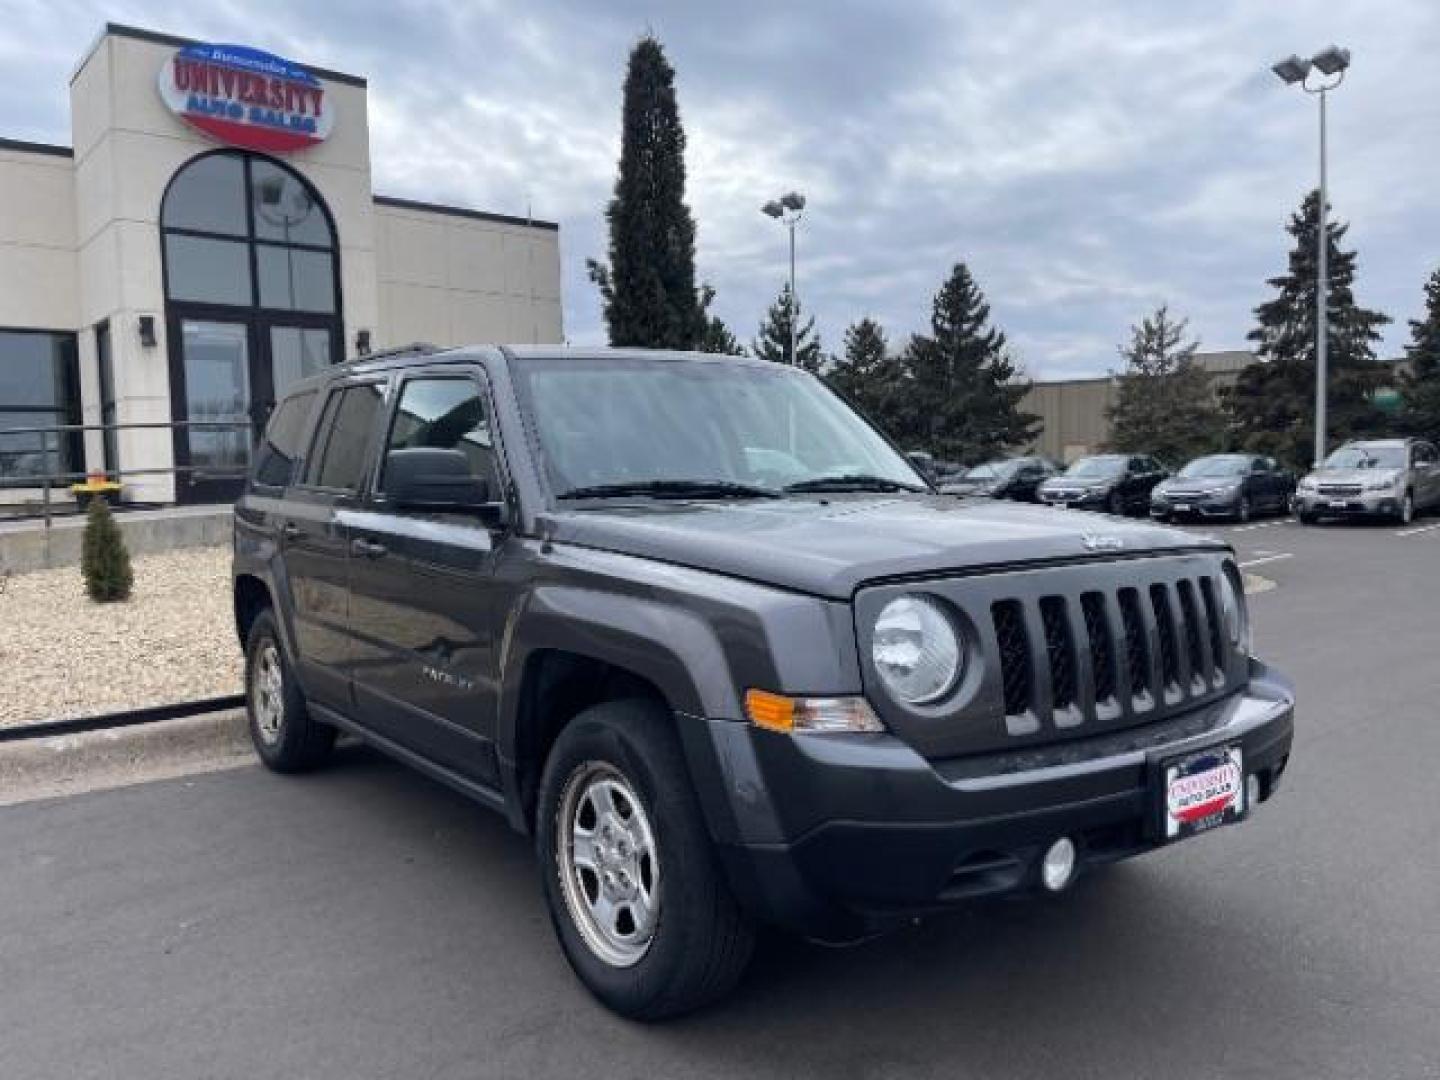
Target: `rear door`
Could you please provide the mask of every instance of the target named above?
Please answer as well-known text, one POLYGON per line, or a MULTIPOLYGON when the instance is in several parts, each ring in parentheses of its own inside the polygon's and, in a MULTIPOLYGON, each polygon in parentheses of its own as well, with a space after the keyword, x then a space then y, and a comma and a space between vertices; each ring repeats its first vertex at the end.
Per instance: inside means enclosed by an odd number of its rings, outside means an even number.
MULTIPOLYGON (((472 778, 493 784, 498 777, 493 749, 498 702, 497 643, 504 621, 502 591, 496 586, 495 567, 506 534, 468 513, 442 513, 401 509, 388 503, 383 454, 369 504, 352 522, 351 623, 356 645, 355 695, 361 721, 376 732, 472 778)), ((486 479, 493 493, 505 491, 488 386, 481 371, 451 367, 410 372, 397 384, 384 453, 422 447, 463 450, 474 476, 486 479)))
POLYGON ((386 379, 369 378, 340 381, 328 392, 299 481, 290 491, 276 520, 280 546, 292 596, 293 626, 299 674, 308 697, 321 704, 351 714, 350 666, 353 658, 349 626, 349 547, 351 538, 347 515, 354 512, 369 471, 383 413, 386 379))

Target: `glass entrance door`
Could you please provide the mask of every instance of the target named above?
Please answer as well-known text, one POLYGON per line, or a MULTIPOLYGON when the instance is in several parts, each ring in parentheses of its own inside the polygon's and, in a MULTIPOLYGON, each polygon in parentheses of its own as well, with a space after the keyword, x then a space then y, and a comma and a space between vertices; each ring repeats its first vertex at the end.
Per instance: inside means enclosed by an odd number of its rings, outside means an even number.
POLYGON ((254 349, 250 322, 180 318, 170 330, 178 339, 181 383, 175 397, 184 403, 185 426, 175 429, 176 461, 181 470, 177 478, 177 493, 183 501, 224 501, 238 493, 243 472, 248 468, 253 432, 252 398, 254 349))

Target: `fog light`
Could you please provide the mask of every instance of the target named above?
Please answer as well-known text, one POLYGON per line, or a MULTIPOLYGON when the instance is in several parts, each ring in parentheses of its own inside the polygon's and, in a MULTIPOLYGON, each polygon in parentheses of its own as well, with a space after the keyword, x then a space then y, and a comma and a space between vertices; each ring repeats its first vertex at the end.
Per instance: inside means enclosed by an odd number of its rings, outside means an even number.
POLYGON ((1046 851, 1042 860, 1041 875, 1043 885, 1049 891, 1058 892, 1064 889, 1072 880, 1076 865, 1076 847, 1071 839, 1063 837, 1054 842, 1046 851))
POLYGON ((1252 773, 1246 779, 1246 808, 1247 812, 1259 804, 1261 797, 1261 782, 1258 774, 1252 773))

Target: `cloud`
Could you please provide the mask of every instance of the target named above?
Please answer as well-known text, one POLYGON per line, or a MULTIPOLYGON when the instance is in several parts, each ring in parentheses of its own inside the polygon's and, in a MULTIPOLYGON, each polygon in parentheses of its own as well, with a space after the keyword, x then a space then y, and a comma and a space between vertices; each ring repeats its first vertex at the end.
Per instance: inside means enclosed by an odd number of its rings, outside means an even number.
POLYGON ((1315 178, 1315 103, 1267 74, 1272 59, 1339 41, 1354 50, 1355 66, 1332 102, 1332 199, 1360 253, 1359 298, 1398 317, 1385 346, 1397 352, 1436 257, 1433 177, 1440 162, 1440 73, 1429 59, 1440 40, 1440 8, 1426 0, 1390 0, 1382 17, 1361 0, 1191 5, 1042 0, 1022 6, 813 0, 788 4, 555 0, 299 2, 269 9, 260 23, 247 3, 13 1, 0 33, 0 135, 67 141, 67 76, 106 18, 208 39, 245 41, 309 62, 369 76, 376 190, 561 221, 566 331, 578 343, 604 340, 599 304, 583 264, 606 249, 603 215, 618 158, 620 89, 628 47, 647 30, 660 36, 675 66, 688 141, 689 196, 698 224, 698 275, 718 288, 716 309, 746 341, 786 275, 786 237, 757 207, 774 194, 797 187, 811 202, 799 235, 800 292, 830 348, 838 348, 845 324, 869 313, 898 341, 925 324, 932 296, 956 260, 969 262, 1032 376, 1104 373, 1129 325, 1161 301, 1189 318, 1207 348, 1239 347, 1287 246, 1282 224, 1315 178))

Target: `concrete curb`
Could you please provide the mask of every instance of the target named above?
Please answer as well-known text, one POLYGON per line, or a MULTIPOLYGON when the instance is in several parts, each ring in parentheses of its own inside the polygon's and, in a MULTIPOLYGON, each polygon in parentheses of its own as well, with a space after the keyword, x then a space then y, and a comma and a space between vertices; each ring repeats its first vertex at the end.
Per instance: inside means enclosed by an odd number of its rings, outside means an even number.
POLYGON ((179 776, 245 766, 255 761, 243 709, 135 726, 0 744, 0 806, 118 787, 179 776))

